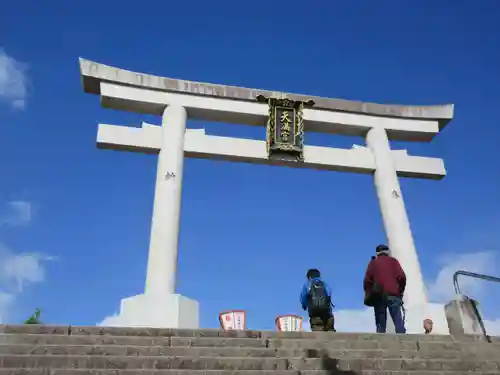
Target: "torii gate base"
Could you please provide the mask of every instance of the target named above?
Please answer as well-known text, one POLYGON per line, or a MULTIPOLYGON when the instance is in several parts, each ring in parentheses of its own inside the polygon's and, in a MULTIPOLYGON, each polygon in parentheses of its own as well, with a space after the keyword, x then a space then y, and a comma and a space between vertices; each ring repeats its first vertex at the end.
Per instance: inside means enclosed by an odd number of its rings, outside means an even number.
POLYGON ((185 81, 131 72, 87 61, 80 60, 84 91, 101 95, 101 103, 104 107, 162 116, 162 126, 146 125, 141 128, 99 124, 97 145, 102 148, 158 154, 158 164, 145 288, 144 294, 123 299, 118 315, 112 325, 169 328, 199 328, 199 303, 176 293, 177 258, 184 157, 208 158, 273 165, 372 174, 388 243, 392 256, 399 260, 407 276, 407 285, 404 298, 407 332, 412 333, 423 333, 423 319, 430 318, 434 323, 433 333, 449 333, 443 305, 429 304, 428 298, 398 178, 403 177, 442 179, 446 173, 442 159, 409 155, 405 150, 391 150, 390 140, 429 141, 452 119, 453 105, 418 107, 384 105, 270 92, 266 91, 185 81), (267 141, 221 137, 206 135, 203 130, 186 129, 187 117, 202 120, 267 127, 267 141), (303 133, 309 131, 341 134, 365 137, 366 147, 343 149, 303 145, 303 133))
POLYGON ((125 298, 121 300, 120 313, 108 325, 113 326, 140 327, 177 328, 195 329, 199 328, 199 305, 197 301, 190 299, 178 294, 168 294, 159 296, 144 294, 134 296, 125 298))

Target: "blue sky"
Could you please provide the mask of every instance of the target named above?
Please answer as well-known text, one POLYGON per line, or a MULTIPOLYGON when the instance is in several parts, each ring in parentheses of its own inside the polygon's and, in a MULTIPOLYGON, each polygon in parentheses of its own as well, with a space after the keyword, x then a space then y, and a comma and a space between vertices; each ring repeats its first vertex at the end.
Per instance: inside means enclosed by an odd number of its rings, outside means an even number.
MULTIPOLYGON (((451 270, 458 267, 499 274, 500 164, 496 153, 500 132, 498 111, 500 79, 500 3, 496 1, 374 1, 274 2, 258 0, 237 5, 229 1, 140 2, 140 6, 90 0, 79 6, 62 0, 42 3, 22 0, 2 4, 0 15, 0 198, 0 267, 0 296, 4 295, 3 321, 19 322, 40 305, 45 322, 68 324, 94 324, 117 311, 120 299, 143 292, 156 168, 156 156, 98 150, 95 145, 97 122, 137 126, 143 121, 160 124, 159 118, 99 108, 99 97, 82 93, 77 59, 81 57, 126 69, 176 78, 374 102, 404 104, 455 104, 455 118, 431 144, 392 143, 394 148, 407 148, 412 155, 443 157, 449 175, 443 181, 400 180, 422 266, 433 299, 448 299, 451 270)), ((201 302, 201 326, 217 327, 219 310, 246 308, 250 328, 272 328, 275 315, 301 312, 298 297, 307 267, 319 267, 332 287, 337 308, 353 312, 363 308, 361 282, 366 265, 377 243, 386 241, 371 176, 187 159, 185 167, 178 278, 178 291, 201 302), (271 209, 276 200, 301 198, 301 202, 280 216, 271 209), (285 219, 292 217, 299 226, 292 229, 285 219)), ((190 122, 189 127, 205 127, 209 134, 264 139, 264 129, 236 125, 190 122)), ((498 303, 487 299, 500 288, 469 282, 470 290, 482 299, 485 314, 490 320, 498 319, 498 303)), ((348 148, 362 139, 308 133, 305 143, 348 148)))

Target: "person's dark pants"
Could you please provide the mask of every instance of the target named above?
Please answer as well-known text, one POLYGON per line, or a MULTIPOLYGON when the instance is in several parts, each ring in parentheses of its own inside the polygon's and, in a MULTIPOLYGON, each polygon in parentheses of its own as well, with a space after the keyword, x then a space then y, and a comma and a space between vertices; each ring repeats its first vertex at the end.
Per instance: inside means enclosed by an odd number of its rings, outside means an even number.
POLYGON ((328 316, 324 317, 310 317, 310 323, 311 331, 335 331, 334 326, 334 317, 332 316, 328 316))
POLYGON ((393 296, 388 296, 374 305, 375 320, 376 324, 377 333, 386 333, 387 317, 387 309, 394 323, 396 333, 405 333, 406 331, 404 326, 404 322, 402 308, 402 298, 393 296))

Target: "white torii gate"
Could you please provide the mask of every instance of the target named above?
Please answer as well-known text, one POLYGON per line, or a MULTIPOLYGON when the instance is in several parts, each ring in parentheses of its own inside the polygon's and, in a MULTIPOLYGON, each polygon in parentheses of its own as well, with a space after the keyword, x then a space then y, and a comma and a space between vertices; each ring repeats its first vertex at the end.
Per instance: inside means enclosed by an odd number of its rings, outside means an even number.
POLYGON ((158 154, 158 163, 145 293, 123 299, 116 325, 135 326, 193 328, 199 328, 199 307, 197 302, 176 293, 176 278, 179 226, 184 157, 204 158, 303 168, 373 174, 384 226, 391 253, 400 261, 408 277, 405 299, 408 332, 421 332, 423 318, 431 318, 434 322, 434 333, 448 333, 443 305, 429 303, 399 183, 397 176, 440 180, 446 175, 443 161, 438 158, 411 156, 404 150, 390 150, 389 139, 428 142, 453 118, 453 105, 415 107, 377 104, 315 97, 179 80, 132 72, 80 59, 81 74, 85 93, 100 94, 102 107, 148 114, 162 115, 162 126, 143 124, 141 128, 99 124, 97 144, 101 148, 158 154), (304 130, 366 137, 366 146, 341 149, 304 145, 302 161, 270 158, 265 141, 206 135, 203 129, 186 129, 187 118, 229 123, 265 126, 269 115, 269 105, 256 100, 262 95, 300 101, 314 100, 314 108, 303 108, 304 130))

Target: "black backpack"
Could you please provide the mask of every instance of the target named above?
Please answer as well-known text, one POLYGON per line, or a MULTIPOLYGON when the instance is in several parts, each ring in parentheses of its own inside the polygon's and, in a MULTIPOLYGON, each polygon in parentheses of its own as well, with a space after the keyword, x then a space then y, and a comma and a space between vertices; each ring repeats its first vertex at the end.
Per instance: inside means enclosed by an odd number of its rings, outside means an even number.
POLYGON ((331 297, 327 295, 325 285, 323 281, 319 280, 316 280, 311 283, 308 296, 309 301, 308 308, 309 316, 314 317, 319 317, 328 316, 330 313, 331 297))
POLYGON ((387 296, 382 285, 376 281, 375 280, 373 284, 372 285, 370 290, 366 291, 365 292, 364 304, 371 307, 387 298, 387 296))
MULTIPOLYGON (((387 295, 384 289, 382 284, 381 284, 376 280, 374 280, 372 285, 371 286, 370 290, 365 291, 365 293, 364 304, 367 306, 372 307, 376 304, 387 299, 387 295)), ((376 257, 372 257, 372 262, 376 260, 376 257)))

